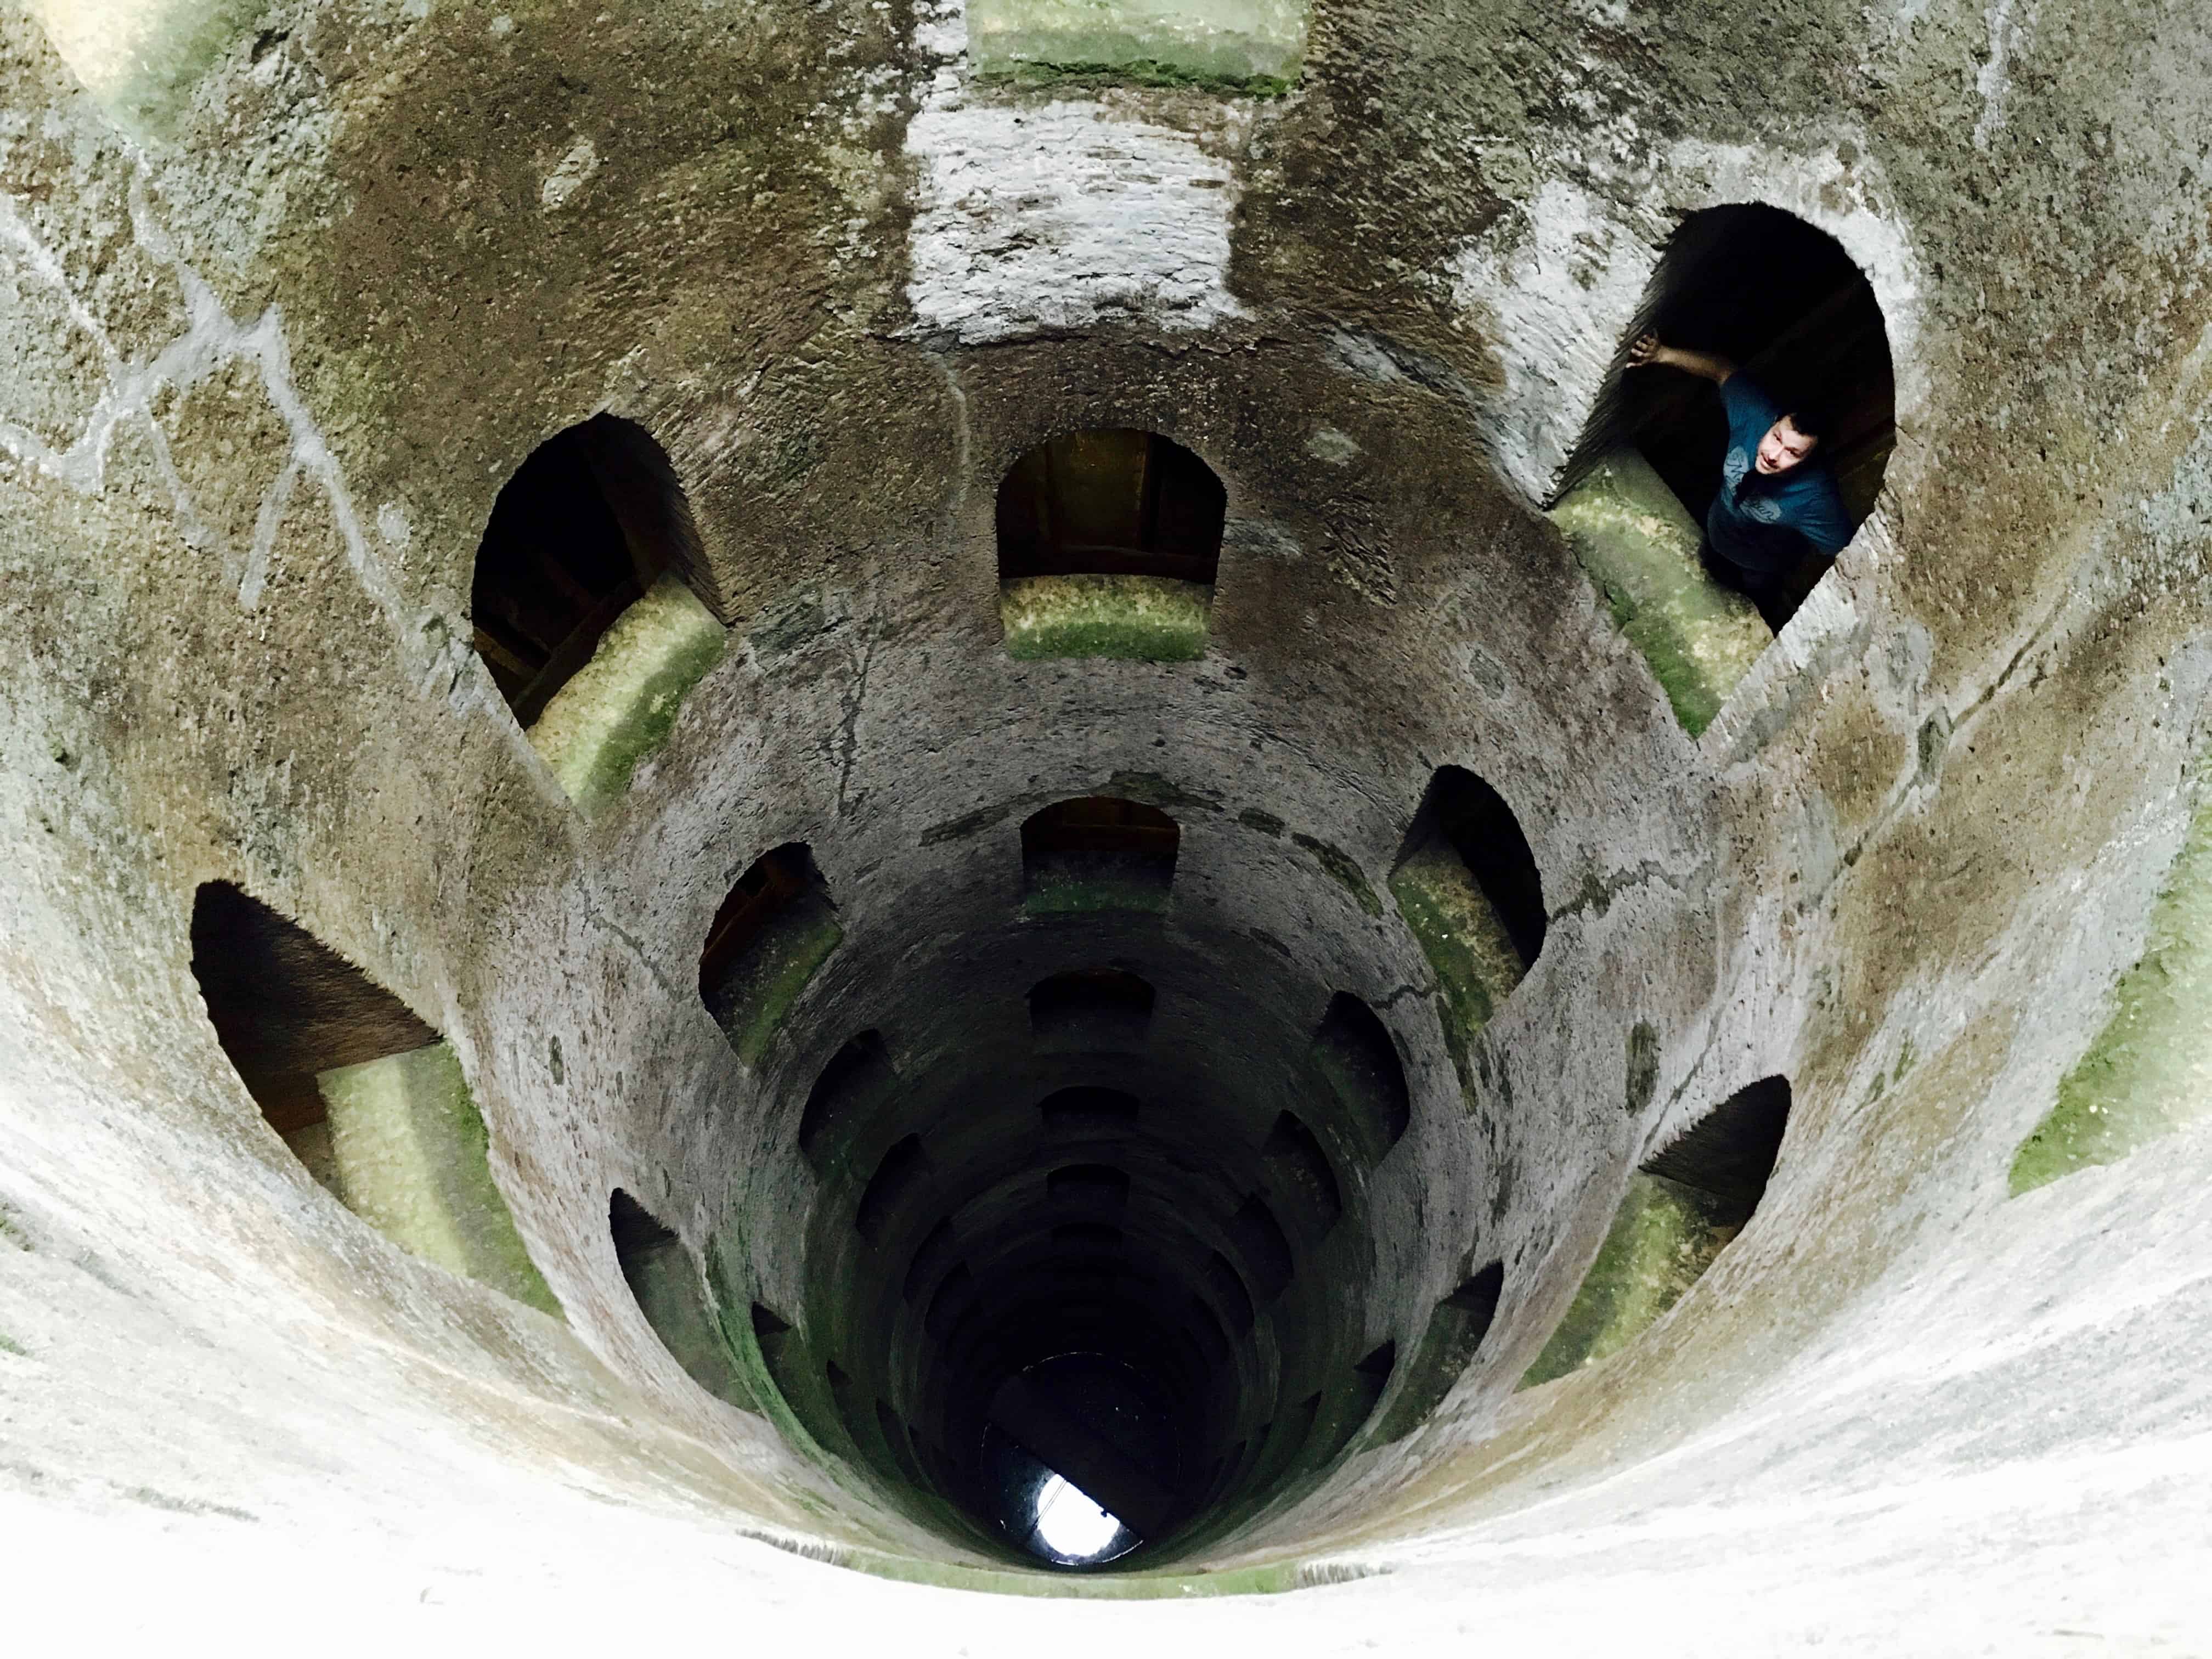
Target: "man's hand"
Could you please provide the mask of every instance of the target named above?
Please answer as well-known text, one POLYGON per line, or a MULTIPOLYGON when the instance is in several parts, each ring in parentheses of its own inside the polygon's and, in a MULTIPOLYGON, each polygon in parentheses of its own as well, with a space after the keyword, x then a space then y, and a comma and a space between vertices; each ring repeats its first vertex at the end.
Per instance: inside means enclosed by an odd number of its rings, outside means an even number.
POLYGON ((1738 368, 1733 361, 1718 356, 1667 346, 1654 332, 1639 337, 1627 349, 1626 367, 1663 366, 1676 368, 1718 384, 1729 379, 1738 368))

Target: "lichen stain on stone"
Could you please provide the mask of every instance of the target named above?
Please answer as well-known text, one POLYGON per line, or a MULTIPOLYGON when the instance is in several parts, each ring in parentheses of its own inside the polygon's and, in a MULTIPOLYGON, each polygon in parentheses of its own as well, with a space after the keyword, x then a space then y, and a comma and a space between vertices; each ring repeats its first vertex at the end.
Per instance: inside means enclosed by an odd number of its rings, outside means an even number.
POLYGON ((1379 918, 1383 913, 1382 905, 1356 860, 1340 848, 1303 833, 1293 833, 1292 842, 1310 854, 1328 876, 1345 889, 1368 915, 1379 918))

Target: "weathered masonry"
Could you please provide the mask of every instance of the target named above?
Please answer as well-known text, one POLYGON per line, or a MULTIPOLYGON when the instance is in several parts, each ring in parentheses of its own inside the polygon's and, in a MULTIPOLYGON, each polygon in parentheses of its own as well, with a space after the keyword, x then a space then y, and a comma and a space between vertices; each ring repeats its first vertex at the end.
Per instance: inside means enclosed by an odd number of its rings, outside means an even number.
POLYGON ((423 0, 32 0, 0 15, 0 1565, 15 1645, 116 1651, 191 1628, 256 1654, 319 1633, 394 1651, 627 1650, 697 1628, 775 1652, 1218 1654, 2048 1654, 2211 1651, 2212 1283, 2212 15, 2093 0, 1495 7, 1462 0, 827 0, 477 7, 423 0))

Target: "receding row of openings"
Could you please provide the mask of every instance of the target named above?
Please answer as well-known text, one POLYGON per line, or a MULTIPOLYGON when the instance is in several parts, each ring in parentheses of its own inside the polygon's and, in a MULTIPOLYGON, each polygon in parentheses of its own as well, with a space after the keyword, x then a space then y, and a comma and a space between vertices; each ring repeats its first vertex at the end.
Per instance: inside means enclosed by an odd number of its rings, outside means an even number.
POLYGON ((1640 1166, 1632 1177, 1613 1224, 1565 1316, 1522 1382, 1524 1388, 1552 1380, 1624 1348, 1674 1305, 1750 1220, 1763 1199, 1783 1146, 1792 1097, 1787 1079, 1771 1075, 1742 1088, 1640 1166))
POLYGON ((1644 653, 1685 729, 1700 733, 1735 684, 1832 563, 1835 551, 1802 530, 1847 536, 1873 509, 1895 437, 1893 371, 1883 316, 1871 284, 1837 240, 1792 214, 1765 204, 1741 203, 1690 214, 1670 237, 1564 476, 1554 514, 1633 642, 1644 653), (1759 569, 1738 564, 1707 534, 1714 497, 1725 489, 1772 530, 1761 532, 1759 569), (1810 434, 1817 440, 1792 470, 1817 467, 1783 483, 1736 465, 1735 455, 1754 457, 1768 416, 1790 418, 1790 453, 1810 434), (1632 346, 1648 334, 1688 362, 1638 365, 1632 346), (1711 379, 1733 367, 1731 390, 1711 379))
POLYGON ((411 1253, 556 1315, 559 1307, 527 1254, 489 1170, 484 1128, 456 1055, 431 1027, 356 967, 289 919, 229 882, 210 881, 197 890, 191 922, 191 965, 220 1045, 265 1119, 309 1173, 344 1205, 411 1253))
POLYGON ((1160 661, 1192 660, 1203 654, 1225 519, 1226 493, 1219 479, 1194 453, 1156 433, 1119 428, 1075 432, 1055 437, 1023 454, 1002 480, 995 501, 1001 613, 1009 653, 1018 658, 1101 657, 1160 661))
POLYGON ((724 615, 688 504, 665 453, 641 426, 604 414, 559 433, 538 447, 501 489, 478 550, 471 589, 474 645, 504 699, 566 790, 586 812, 622 794, 637 763, 665 741, 680 699, 720 656, 726 643, 724 615))

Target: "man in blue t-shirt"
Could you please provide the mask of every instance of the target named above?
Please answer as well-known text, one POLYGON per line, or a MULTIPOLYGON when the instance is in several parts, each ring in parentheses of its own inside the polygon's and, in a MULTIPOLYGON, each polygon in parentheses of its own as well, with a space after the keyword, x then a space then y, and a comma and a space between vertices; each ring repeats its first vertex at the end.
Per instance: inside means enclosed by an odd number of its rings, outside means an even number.
POLYGON ((1727 420, 1728 437, 1719 488, 1705 518, 1703 555, 1714 575, 1758 599, 1773 595, 1810 549, 1832 556, 1849 541, 1855 529, 1830 468, 1811 457, 1826 432, 1826 418, 1805 405, 1786 410, 1731 360, 1715 355, 1667 346, 1655 335, 1645 335, 1631 346, 1628 365, 1674 367, 1717 384, 1727 420))

